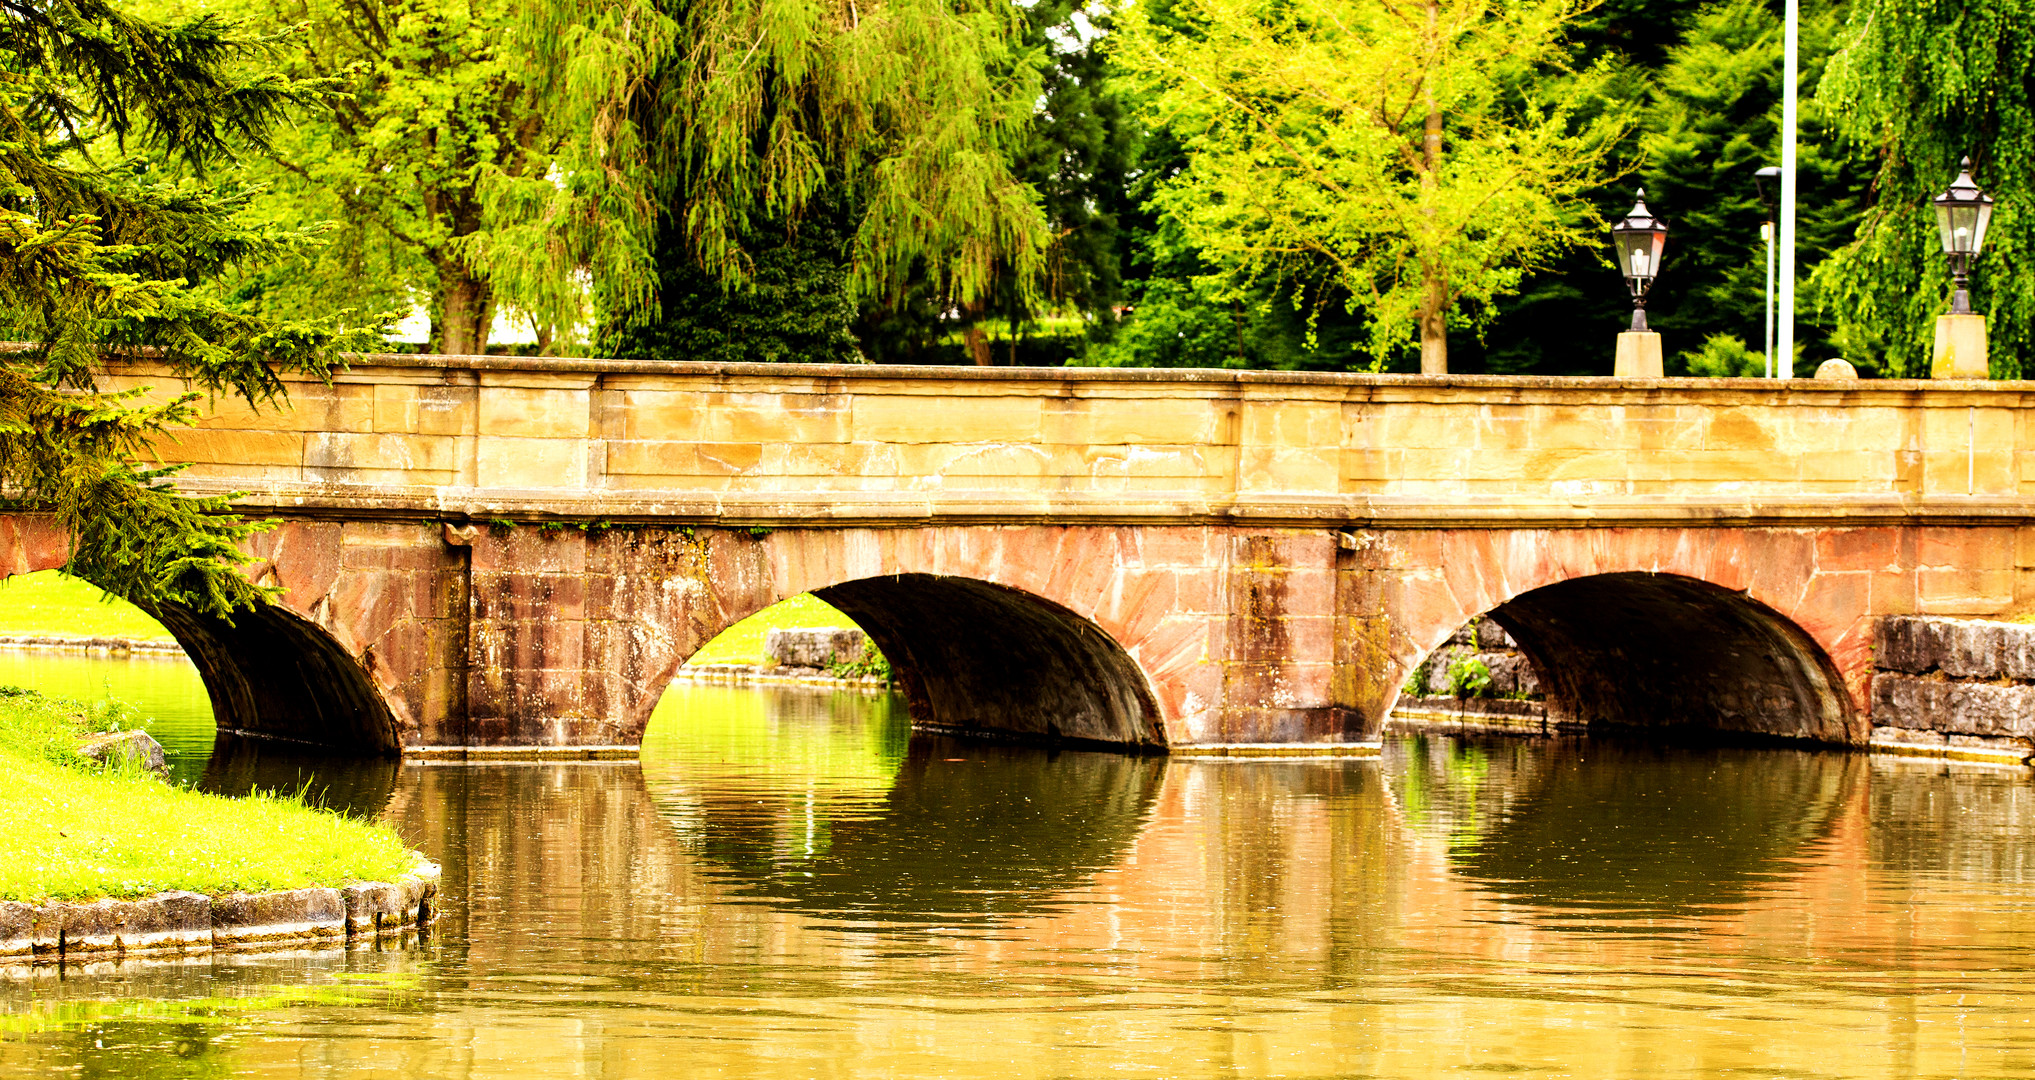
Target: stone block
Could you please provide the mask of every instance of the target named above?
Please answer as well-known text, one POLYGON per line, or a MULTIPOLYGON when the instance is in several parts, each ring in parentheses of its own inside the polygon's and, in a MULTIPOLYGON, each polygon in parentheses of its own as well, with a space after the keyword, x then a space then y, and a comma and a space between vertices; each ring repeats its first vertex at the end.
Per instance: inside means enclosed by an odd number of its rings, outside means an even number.
POLYGON ((862 657, 867 639, 863 631, 856 629, 808 628, 779 628, 770 630, 766 639, 766 656, 773 662, 782 666, 825 668, 835 663, 851 663, 862 657))
POLYGON ((211 947, 213 935, 210 898, 192 892, 168 892, 130 901, 104 899, 90 902, 52 904, 59 924, 62 951, 66 957, 78 954, 113 952, 141 952, 163 950, 203 950, 211 947))
POLYGON ((2001 685, 1940 680, 1883 672, 1873 677, 1873 722, 1875 726, 1933 730, 1954 734, 2024 737, 2035 735, 2035 686, 2001 685))
POLYGON ((1947 675, 1958 678, 1990 679, 1998 676, 2002 666, 2000 653, 2003 643, 2002 624, 1971 620, 1947 621, 1944 637, 1944 646, 1938 658, 1938 667, 1947 675))
POLYGON ((591 434, 591 400, 589 391, 577 389, 551 389, 485 385, 478 398, 478 433, 482 435, 573 441, 584 439, 591 434))
POLYGON ((215 898, 212 903, 212 934, 215 947, 254 944, 310 943, 345 936, 348 910, 340 890, 333 888, 310 888, 266 893, 233 893, 215 898))
POLYGON ((1976 314, 1945 314, 1937 317, 1932 351, 1931 379, 1985 379, 1989 378, 1987 332, 1984 317, 1976 314))
POLYGON ((406 915, 407 891, 397 883, 359 882, 340 889, 345 907, 345 929, 348 936, 373 935, 402 930, 412 921, 406 915))
POLYGON ((484 437, 478 440, 477 459, 477 484, 512 489, 583 488, 587 478, 587 444, 582 440, 484 437))
POLYGON ((1043 420, 1042 399, 1017 396, 973 397, 880 396, 867 394, 855 397, 852 406, 852 439, 862 441, 920 444, 926 443, 1037 442, 1043 420))
POLYGON ((1984 620, 1965 620, 1931 616, 1891 616, 1879 619, 1874 660, 1880 670, 1920 674, 1936 671, 1960 679, 2011 679, 2035 681, 2035 626, 1984 620))
POLYGON ((59 946, 59 919, 51 906, 12 901, 0 901, 0 959, 26 957, 38 954, 53 954, 59 946))

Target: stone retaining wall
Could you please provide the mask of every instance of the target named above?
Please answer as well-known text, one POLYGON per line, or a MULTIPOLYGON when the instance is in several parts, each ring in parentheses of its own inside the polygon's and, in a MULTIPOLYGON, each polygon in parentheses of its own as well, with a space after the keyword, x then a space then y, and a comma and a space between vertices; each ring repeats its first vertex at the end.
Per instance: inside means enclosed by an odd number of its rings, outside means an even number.
POLYGON ((176 890, 131 900, 51 901, 38 904, 0 900, 0 964, 170 953, 201 953, 221 949, 336 946, 419 929, 434 921, 440 871, 435 864, 421 861, 418 868, 395 883, 358 883, 339 888, 318 888, 213 896, 176 890))
POLYGON ((1878 625, 1872 686, 1872 742, 1875 749, 1953 756, 2026 760, 2035 753, 2035 625, 1935 617, 1899 616, 1883 618, 1878 625))
POLYGON ((1425 660, 1395 705, 1390 722, 1393 726, 1468 732, 1479 731, 1544 733, 1550 730, 1543 696, 1533 665, 1503 628, 1487 617, 1469 620, 1425 660), (1449 668, 1466 658, 1481 662, 1490 673, 1491 683, 1484 697, 1454 697, 1449 691, 1449 668))
POLYGON ((766 638, 766 655, 769 662, 782 667, 826 670, 837 664, 851 664, 863 659, 868 643, 867 635, 859 629, 839 628, 775 628, 768 631, 766 638))

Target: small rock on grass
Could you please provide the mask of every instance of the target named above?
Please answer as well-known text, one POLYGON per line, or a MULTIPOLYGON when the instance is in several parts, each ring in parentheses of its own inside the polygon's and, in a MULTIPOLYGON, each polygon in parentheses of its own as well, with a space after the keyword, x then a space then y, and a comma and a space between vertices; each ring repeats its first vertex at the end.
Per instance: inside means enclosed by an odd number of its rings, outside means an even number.
POLYGON ((164 751, 161 745, 146 732, 132 730, 87 734, 79 747, 79 753, 86 758, 104 763, 134 761, 157 776, 167 776, 168 770, 164 751))

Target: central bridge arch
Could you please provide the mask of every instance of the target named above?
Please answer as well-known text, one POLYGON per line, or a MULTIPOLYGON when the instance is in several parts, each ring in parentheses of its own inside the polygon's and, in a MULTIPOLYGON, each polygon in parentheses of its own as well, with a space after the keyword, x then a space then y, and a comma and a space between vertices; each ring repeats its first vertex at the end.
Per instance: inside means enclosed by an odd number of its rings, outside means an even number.
POLYGON ((628 561, 640 570, 662 564, 671 578, 640 577, 623 586, 643 641, 672 643, 652 683, 632 692, 635 736, 680 664, 722 631, 751 614, 801 593, 812 593, 853 619, 888 657, 916 728, 1064 744, 1155 750, 1186 740, 1219 699, 1221 671, 1210 640, 1226 626, 1213 566, 1222 549, 1206 530, 991 526, 970 528, 781 530, 755 535, 716 530, 646 542, 628 561))
POLYGON ((994 735, 1067 743, 1093 743, 1126 747, 1163 747, 1166 741, 1158 706, 1137 663, 1100 627, 1065 607, 1018 589, 964 577, 911 573, 859 579, 815 590, 815 594, 857 622, 889 659, 917 727, 971 735, 994 735))

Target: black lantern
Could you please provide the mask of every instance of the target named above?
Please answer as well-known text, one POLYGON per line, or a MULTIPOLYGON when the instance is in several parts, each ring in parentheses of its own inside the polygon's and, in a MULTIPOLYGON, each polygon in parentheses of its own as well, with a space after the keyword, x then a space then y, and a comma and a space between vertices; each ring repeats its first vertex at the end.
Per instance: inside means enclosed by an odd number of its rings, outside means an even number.
POLYGON ((1645 307, 1648 292, 1659 271, 1668 228, 1666 221, 1652 215, 1644 203, 1644 191, 1640 189, 1634 210, 1611 229, 1621 271, 1627 281, 1634 303, 1634 312, 1631 328, 1634 332, 1646 332, 1645 307))
POLYGON ((1995 199, 1978 188, 1971 175, 1971 161, 1966 157, 1961 160, 1961 172, 1949 189, 1934 197, 1933 202, 1944 250, 1949 260, 1955 284, 1950 310, 1952 314, 1971 314, 1968 286, 1968 278, 1971 261, 1981 250, 1995 199))

